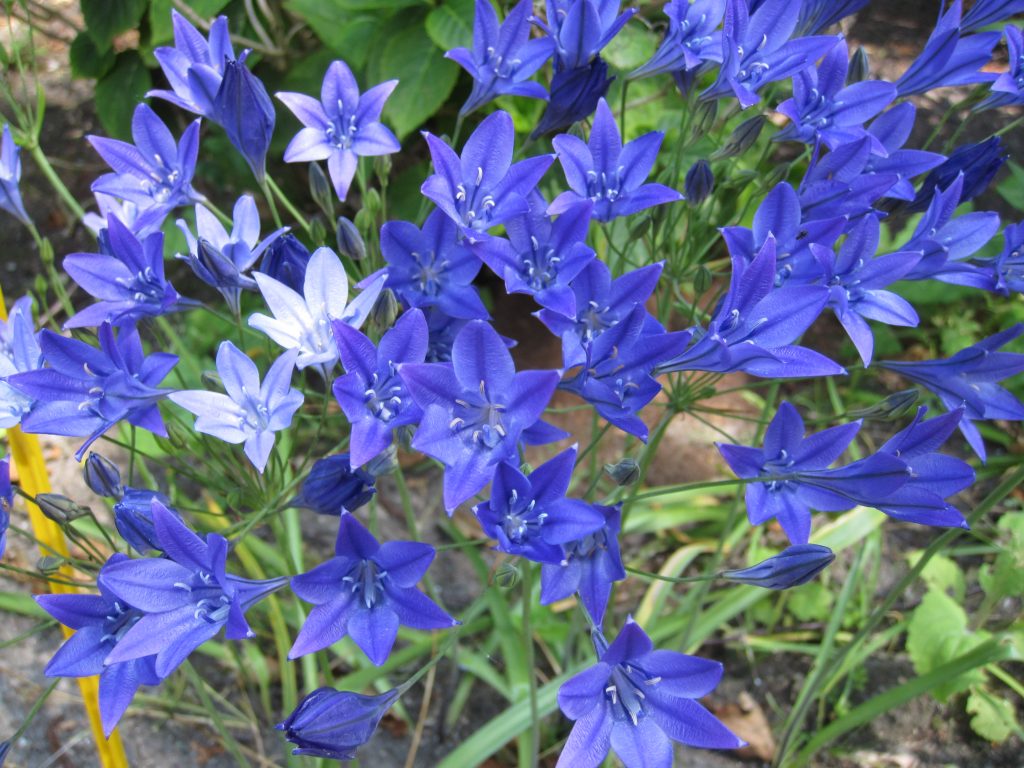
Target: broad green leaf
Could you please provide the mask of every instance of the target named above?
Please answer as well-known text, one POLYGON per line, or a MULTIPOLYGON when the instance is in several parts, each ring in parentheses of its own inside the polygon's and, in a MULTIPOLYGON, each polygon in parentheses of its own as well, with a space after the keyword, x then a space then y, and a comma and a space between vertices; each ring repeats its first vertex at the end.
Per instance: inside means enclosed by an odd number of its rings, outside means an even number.
POLYGON ((1010 176, 997 185, 996 190, 1011 206, 1020 211, 1024 211, 1024 167, 1011 160, 1006 164, 1010 171, 1010 176))
POLYGON ((114 65, 115 57, 113 50, 108 47, 102 49, 98 47, 91 35, 83 32, 78 34, 70 46, 69 57, 73 77, 101 79, 114 65))
POLYGON ((656 38, 640 24, 634 21, 626 25, 610 43, 602 54, 611 67, 626 72, 631 71, 647 61, 652 57, 656 49, 656 38))
POLYGON ((828 618, 831 612, 833 604, 833 596, 829 589, 819 581, 814 581, 793 589, 787 605, 788 610, 801 622, 822 621, 828 618))
POLYGON ((1004 741, 1019 728, 1016 721, 1014 705, 1005 699, 994 695, 985 689, 979 688, 972 691, 968 697, 966 705, 967 712, 972 715, 970 723, 972 730, 987 741, 999 743, 1004 741))
POLYGON ((101 123, 108 134, 118 138, 129 138, 132 113, 151 86, 150 74, 138 53, 134 51, 127 51, 118 55, 114 67, 96 83, 96 107, 101 123))
MULTIPOLYGON (((965 593, 965 582, 963 572, 955 561, 943 555, 935 555, 928 562, 920 575, 930 589, 946 593, 952 592, 952 597, 961 602, 965 593)), ((923 552, 916 551, 907 555, 908 563, 911 568, 916 564, 923 552)))
POLYGON ((34 617, 45 618, 49 616, 36 602, 29 594, 13 592, 0 592, 0 613, 11 613, 34 617))
POLYGON ((122 32, 137 27, 148 5, 147 0, 81 0, 80 6, 86 25, 88 33, 93 39, 98 50, 108 50, 115 36, 122 32))
POLYGON ((431 10, 426 19, 425 26, 427 33, 431 39, 443 52, 458 47, 469 47, 472 42, 472 28, 474 12, 474 5, 473 0, 454 0, 450 2, 445 2, 431 10))
MULTIPOLYGON (((149 29, 148 44, 150 48, 171 43, 173 36, 172 14, 173 0, 150 0, 149 7, 149 29)), ((231 0, 188 0, 187 4, 198 18, 211 22, 228 4, 231 0)), ((204 30, 199 30, 205 34, 204 30)))
MULTIPOLYGON (((357 70, 365 66, 369 55, 382 30, 387 28, 391 18, 390 13, 355 13, 337 8, 331 3, 320 0, 287 0, 285 8, 305 20, 310 28, 330 51, 337 57, 341 57, 351 67, 357 70)), ((364 89, 369 85, 361 83, 364 89)))
MULTIPOLYGON (((931 588, 914 612, 908 624, 906 647, 918 675, 925 675, 988 639, 987 633, 971 632, 968 628, 966 613, 958 602, 943 592, 931 588)), ((973 670, 959 678, 951 678, 934 687, 933 693, 939 701, 944 701, 951 695, 983 680, 981 671, 973 670)))

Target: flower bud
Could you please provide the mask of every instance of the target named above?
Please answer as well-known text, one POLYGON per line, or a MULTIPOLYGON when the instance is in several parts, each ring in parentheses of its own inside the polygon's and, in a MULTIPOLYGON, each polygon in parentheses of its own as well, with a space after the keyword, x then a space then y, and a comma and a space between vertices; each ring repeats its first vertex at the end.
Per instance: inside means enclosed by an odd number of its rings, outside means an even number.
POLYGON ((200 373, 200 380, 204 389, 225 392, 225 388, 219 372, 215 370, 205 370, 200 373))
POLYGON ((109 460, 95 452, 90 452, 83 466, 83 472, 86 484, 93 492, 100 496, 112 498, 120 498, 123 493, 119 469, 109 460))
POLYGON ((863 81, 867 79, 869 74, 869 66, 868 55, 866 51, 862 46, 858 46, 851 59, 847 77, 847 83, 851 84, 863 81))
POLYGON ((393 290, 389 288, 385 288, 381 292, 376 301, 371 311, 370 317, 373 324, 376 328, 383 332, 392 327, 401 307, 393 290))
POLYGON ((352 511, 366 504, 375 493, 375 477, 363 469, 353 469, 350 464, 349 454, 343 453, 316 461, 302 484, 299 495, 290 502, 290 506, 310 509, 320 514, 338 516, 344 511, 352 511))
POLYGON ((304 698, 290 715, 275 728, 285 731, 285 739, 296 745, 293 754, 314 756, 346 761, 355 759, 357 749, 372 737, 385 713, 398 699, 401 692, 398 688, 376 696, 366 695, 324 687, 314 691, 304 698))
POLYGON ((64 495, 53 493, 42 493, 35 496, 35 502, 44 515, 49 519, 61 525, 65 525, 74 520, 90 514, 90 507, 83 507, 64 495))
POLYGON ((122 499, 114 505, 115 526, 125 542, 141 555, 148 555, 153 552, 163 552, 158 543, 152 511, 152 502, 157 501, 174 514, 179 514, 171 505, 170 501, 165 495, 156 491, 126 487, 122 499))
POLYGON ((718 99, 705 102, 700 102, 697 107, 693 122, 693 132, 695 136, 701 136, 707 133, 714 123, 717 118, 718 110, 718 99))
POLYGON ((713 276, 710 270, 704 265, 699 265, 694 276, 693 283, 695 293, 701 295, 707 292, 711 287, 713 280, 713 276))
POLYGON ((308 181, 311 198, 324 212, 326 216, 333 218, 335 193, 334 189, 319 163, 311 162, 308 168, 308 181))
POLYGON ((684 190, 686 198, 693 206, 699 205, 708 198, 714 188, 714 176, 709 162, 705 159, 701 159, 695 162, 687 172, 684 183, 684 190))
POLYGON ((393 166, 393 162, 390 155, 381 155, 374 158, 373 166, 376 177, 382 183, 386 183, 390 175, 393 166))
POLYGON ((647 214, 643 214, 637 218, 636 222, 631 225, 629 232, 630 238, 635 241, 643 238, 651 228, 652 220, 651 216, 647 214))
POLYGON ((40 558, 36 564, 36 569, 43 574, 50 574, 58 572, 63 565, 67 562, 63 557, 52 555, 48 555, 40 558))
POLYGON ((620 487, 634 484, 639 480, 640 474, 640 467, 637 461, 631 457, 627 457, 614 464, 606 464, 603 469, 609 477, 620 487))
POLYGON ((266 157, 275 124, 275 110, 264 85, 244 64, 250 51, 245 51, 235 60, 224 61, 224 75, 214 100, 214 120, 223 127, 234 147, 243 155, 260 185, 265 181, 266 157))
POLYGON ((367 211, 372 216, 381 210, 382 204, 380 194, 375 188, 371 188, 363 195, 363 210, 367 211))
POLYGON ((327 239, 327 228, 323 218, 319 213, 309 218, 309 237, 313 243, 324 243, 327 239))
POLYGON ((366 250, 364 241, 359 231, 353 222, 347 218, 343 216, 337 218, 337 230, 336 234, 338 250, 341 255, 347 256, 354 261, 359 261, 365 258, 366 250))
POLYGON ((262 258, 259 271, 297 291, 302 292, 306 269, 311 256, 309 250, 292 234, 286 233, 274 240, 267 248, 262 258))
POLYGON ((756 115, 737 126, 727 140, 724 146, 711 155, 711 159, 722 159, 741 155, 757 141, 767 121, 766 117, 762 115, 756 115))
POLYGON ((510 561, 504 561, 497 569, 493 578, 493 583, 501 589, 509 590, 513 588, 519 583, 521 575, 519 569, 516 564, 510 561))
POLYGON ((723 572, 720 578, 775 590, 781 590, 801 585, 811 580, 835 559, 835 555, 828 547, 811 544, 791 545, 778 554, 748 568, 723 572))
POLYGON ((917 401, 919 393, 916 387, 894 393, 875 404, 865 408, 850 411, 847 415, 853 418, 859 418, 885 421, 901 419, 908 414, 917 401))

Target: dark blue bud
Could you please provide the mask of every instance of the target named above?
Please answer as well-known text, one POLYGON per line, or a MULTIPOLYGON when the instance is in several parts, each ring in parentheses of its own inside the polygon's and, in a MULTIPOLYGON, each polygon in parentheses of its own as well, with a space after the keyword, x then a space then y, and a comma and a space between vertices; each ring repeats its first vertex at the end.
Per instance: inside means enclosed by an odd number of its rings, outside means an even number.
POLYGON ((803 544, 790 546, 778 554, 748 568, 722 572, 721 577, 728 580, 776 590, 785 589, 801 585, 811 580, 835 559, 835 555, 828 547, 811 544, 803 544))
POLYGON ((865 408, 848 411, 847 416, 857 418, 890 421, 901 419, 907 415, 918 399, 919 393, 916 387, 894 393, 888 396, 881 401, 865 408))
POLYGON ((290 502, 291 506, 310 509, 320 514, 339 516, 344 511, 352 511, 366 504, 375 494, 375 476, 362 469, 351 469, 349 454, 343 453, 316 461, 301 487, 299 495, 290 502))
POLYGON ((11 743, 8 739, 7 741, 0 742, 0 768, 3 766, 9 753, 11 747, 11 743))
POLYGON ((301 293, 303 289, 303 285, 305 274, 311 255, 308 249, 293 234, 285 234, 274 240, 265 252, 261 261, 259 271, 301 293))
POLYGON ((723 159, 741 155, 757 141, 767 121, 765 115, 757 115, 744 121, 735 128, 726 141, 725 145, 711 155, 712 159, 723 159))
POLYGON ((224 75, 214 101, 214 120, 223 127, 233 145, 245 158, 260 184, 265 180, 266 158, 275 124, 275 112, 273 104, 264 85, 244 64, 250 51, 246 51, 236 60, 227 60, 224 64, 224 75))
POLYGON ((599 101, 607 92, 615 77, 608 77, 608 65, 598 56, 586 66, 564 70, 555 74, 552 80, 550 98, 543 114, 530 138, 536 138, 546 133, 565 128, 586 118, 595 112, 599 101))
POLYGON ((937 189, 946 190, 962 172, 964 176, 959 204, 972 199, 983 192, 1007 159, 1008 155, 1000 137, 994 136, 978 144, 966 144, 959 147, 950 154, 946 161, 929 172, 908 208, 912 212, 923 211, 927 209, 937 189))
POLYGON ((869 75, 869 64, 868 55, 866 51, 862 46, 858 46, 851 58, 850 64, 847 76, 847 83, 850 84, 861 82, 867 79, 869 75))
POLYGON ((365 243, 356 225, 349 219, 343 216, 337 219, 337 231, 336 236, 338 249, 340 254, 348 257, 354 261, 359 261, 366 257, 365 243))
POLYGON ((157 501, 177 516, 177 511, 171 506, 170 501, 164 494, 151 490, 125 487, 123 497, 114 506, 115 525, 122 538, 139 554, 148 555, 153 552, 163 552, 157 541, 153 518, 152 507, 153 501, 157 501))
POLYGON ((692 205, 696 206, 706 200, 714 188, 714 175, 709 162, 702 158, 692 165, 685 176, 684 191, 686 198, 692 205))
POLYGON ((286 720, 275 727, 285 732, 285 738, 296 746, 292 754, 315 756, 336 760, 354 760, 357 749, 372 738, 382 717, 399 698, 400 690, 394 689, 376 696, 366 695, 324 687, 314 691, 304 698, 286 720))
POLYGON ((85 481, 90 490, 100 496, 119 499, 123 493, 119 469, 109 460, 97 453, 90 452, 84 464, 83 471, 85 481))

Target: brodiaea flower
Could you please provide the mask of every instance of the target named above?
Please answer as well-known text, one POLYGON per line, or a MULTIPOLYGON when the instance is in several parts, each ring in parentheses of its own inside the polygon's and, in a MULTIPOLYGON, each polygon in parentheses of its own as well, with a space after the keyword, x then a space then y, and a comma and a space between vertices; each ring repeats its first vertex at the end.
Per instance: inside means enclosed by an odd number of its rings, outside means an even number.
POLYGON ((285 731, 285 738, 297 746, 291 754, 313 756, 342 761, 356 760, 356 750, 371 738, 383 716, 399 697, 401 689, 393 689, 381 695, 366 695, 324 687, 314 691, 304 698, 293 712, 275 728, 285 731))
POLYGON ((213 20, 207 41, 177 10, 171 9, 175 47, 159 47, 152 51, 173 90, 153 90, 147 93, 148 97, 160 98, 207 118, 214 119, 214 100, 223 78, 225 62, 235 59, 229 35, 227 17, 220 16, 213 20))
POLYGON ((23 224, 30 224, 31 220, 24 207, 19 187, 21 172, 20 149, 15 143, 9 129, 9 125, 5 124, 2 131, 2 139, 0 139, 0 207, 19 219, 23 224))
POLYGON ((37 370, 43 366, 43 359, 36 333, 32 313, 32 299, 28 295, 16 300, 12 306, 7 321, 0 320, 0 428, 6 429, 19 424, 24 414, 29 413, 34 399, 5 382, 6 377, 22 372, 37 370))

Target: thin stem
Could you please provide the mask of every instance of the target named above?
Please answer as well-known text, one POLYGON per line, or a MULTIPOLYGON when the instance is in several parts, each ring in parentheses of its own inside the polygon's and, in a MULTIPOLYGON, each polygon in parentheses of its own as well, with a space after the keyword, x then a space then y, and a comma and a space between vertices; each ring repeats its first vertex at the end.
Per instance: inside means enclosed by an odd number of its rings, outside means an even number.
POLYGON ((535 660, 535 652, 531 622, 533 583, 533 573, 532 564, 527 562, 523 568, 522 619, 522 631, 524 647, 526 654, 526 667, 529 672, 529 699, 531 722, 529 745, 530 752, 529 761, 530 768, 537 768, 539 763, 540 741, 540 726, 536 675, 534 670, 535 660))
MULTIPOLYGON (((291 202, 271 177, 267 176, 265 184, 273 192, 284 207, 308 235, 312 233, 309 222, 295 206, 291 202)), ((278 222, 277 226, 281 226, 279 218, 275 217, 278 222)), ((273 209, 273 204, 271 201, 271 206, 273 209)))
POLYGON ((45 154, 36 142, 29 148, 29 152, 53 188, 73 213, 79 221, 84 217, 85 211, 73 196, 53 168, 45 154))

